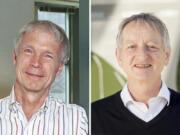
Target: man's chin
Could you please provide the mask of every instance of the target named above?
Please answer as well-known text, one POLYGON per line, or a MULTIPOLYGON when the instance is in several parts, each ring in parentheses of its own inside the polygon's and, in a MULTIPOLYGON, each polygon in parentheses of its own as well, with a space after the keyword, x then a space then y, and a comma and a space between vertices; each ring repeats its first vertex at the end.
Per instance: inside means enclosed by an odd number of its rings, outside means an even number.
POLYGON ((33 92, 38 93, 42 91, 43 91, 44 88, 40 86, 35 85, 37 86, 28 85, 30 86, 25 86, 25 89, 30 92, 33 92))
POLYGON ((153 79, 153 78, 152 74, 136 74, 130 79, 133 79, 139 81, 148 81, 153 79))

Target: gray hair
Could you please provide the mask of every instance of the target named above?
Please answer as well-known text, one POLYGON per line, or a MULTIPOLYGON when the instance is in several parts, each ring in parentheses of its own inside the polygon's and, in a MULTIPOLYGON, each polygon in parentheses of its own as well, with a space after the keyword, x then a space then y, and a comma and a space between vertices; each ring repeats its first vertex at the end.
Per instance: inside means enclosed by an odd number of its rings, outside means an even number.
POLYGON ((119 26, 118 34, 117 35, 116 40, 119 51, 121 47, 122 33, 126 25, 133 21, 141 21, 142 23, 146 23, 159 32, 161 36, 164 46, 164 48, 165 50, 169 48, 170 48, 170 43, 168 31, 165 25, 160 19, 153 15, 148 13, 142 13, 134 15, 133 15, 129 17, 122 21, 122 22, 119 26))
POLYGON ((25 33, 34 31, 35 30, 45 29, 46 30, 49 32, 53 32, 51 33, 55 34, 56 40, 62 44, 62 50, 61 55, 60 64, 64 63, 66 64, 68 62, 69 58, 70 48, 69 41, 63 29, 57 25, 49 21, 41 20, 43 21, 35 20, 37 21, 32 21, 27 24, 21 28, 21 31, 20 29, 19 33, 16 38, 15 43, 15 50, 18 55, 18 49, 23 37, 25 33))

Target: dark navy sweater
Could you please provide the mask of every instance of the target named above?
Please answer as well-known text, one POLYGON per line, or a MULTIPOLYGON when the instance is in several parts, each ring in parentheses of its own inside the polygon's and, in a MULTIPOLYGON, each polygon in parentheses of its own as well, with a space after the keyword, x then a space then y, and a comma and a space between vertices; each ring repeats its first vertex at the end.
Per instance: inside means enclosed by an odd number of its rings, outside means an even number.
POLYGON ((148 122, 146 122, 138 118, 125 107, 120 97, 120 92, 117 93, 111 96, 95 102, 92 104, 91 113, 91 134, 94 135, 180 135, 180 94, 170 89, 170 103, 169 105, 164 107, 164 108, 155 118, 148 122))

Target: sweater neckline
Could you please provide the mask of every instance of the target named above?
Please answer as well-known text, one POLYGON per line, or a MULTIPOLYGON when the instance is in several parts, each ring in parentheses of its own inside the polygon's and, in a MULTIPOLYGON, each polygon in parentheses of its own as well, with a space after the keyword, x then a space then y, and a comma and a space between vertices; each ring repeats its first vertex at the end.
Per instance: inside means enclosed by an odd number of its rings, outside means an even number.
POLYGON ((116 107, 118 111, 123 112, 124 116, 126 116, 130 121, 134 122, 134 123, 146 128, 147 128, 153 125, 159 121, 166 118, 165 115, 167 115, 168 111, 169 112, 168 110, 172 108, 172 103, 173 99, 172 95, 174 94, 170 91, 170 103, 167 107, 167 105, 162 109, 160 113, 151 120, 147 122, 146 122, 142 120, 136 116, 125 107, 120 96, 120 94, 121 90, 120 92, 116 93, 114 100, 115 101, 113 101, 116 106, 116 107))

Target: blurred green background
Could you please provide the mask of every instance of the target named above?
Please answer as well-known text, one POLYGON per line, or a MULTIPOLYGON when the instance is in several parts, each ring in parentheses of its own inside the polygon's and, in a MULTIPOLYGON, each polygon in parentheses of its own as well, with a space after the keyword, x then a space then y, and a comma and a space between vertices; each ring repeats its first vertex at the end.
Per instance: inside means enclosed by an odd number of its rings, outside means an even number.
POLYGON ((94 53, 92 53, 91 56, 91 92, 91 101, 93 102, 104 97, 106 97, 122 89, 122 88, 126 81, 125 77, 120 73, 117 71, 108 63, 101 57, 94 53))

